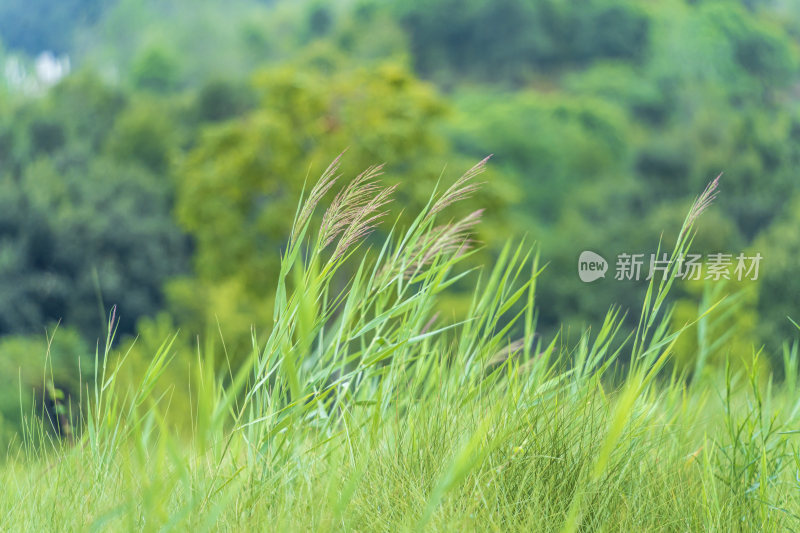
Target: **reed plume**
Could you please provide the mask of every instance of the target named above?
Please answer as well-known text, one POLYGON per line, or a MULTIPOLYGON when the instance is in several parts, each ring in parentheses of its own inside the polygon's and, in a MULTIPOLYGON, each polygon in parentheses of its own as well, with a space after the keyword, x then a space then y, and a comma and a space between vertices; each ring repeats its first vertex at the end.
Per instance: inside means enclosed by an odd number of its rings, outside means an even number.
POLYGON ((475 192, 480 189, 483 183, 474 181, 477 176, 484 172, 487 162, 493 156, 489 155, 471 168, 466 172, 442 194, 433 205, 427 216, 429 218, 451 205, 469 197, 475 192))
POLYGON ((342 152, 332 161, 310 192, 293 226, 291 233, 291 242, 293 244, 311 216, 316 207, 324 196, 333 186, 340 176, 337 172, 340 166, 340 162, 344 152, 342 152))

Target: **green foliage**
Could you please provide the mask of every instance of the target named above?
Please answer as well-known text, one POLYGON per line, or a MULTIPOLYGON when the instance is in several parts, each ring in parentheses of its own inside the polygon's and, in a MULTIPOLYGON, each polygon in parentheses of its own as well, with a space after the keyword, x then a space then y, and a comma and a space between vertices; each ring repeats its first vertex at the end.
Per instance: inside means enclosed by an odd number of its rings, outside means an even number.
MULTIPOLYGON (((105 147, 108 154, 116 160, 126 164, 135 164, 142 167, 149 173, 162 179, 169 175, 170 167, 173 157, 172 151, 177 144, 176 138, 178 134, 170 117, 170 109, 159 102, 146 99, 128 106, 116 119, 113 129, 109 132, 105 147)), ((165 191, 170 191, 169 186, 164 184, 165 191)))
POLYGON ((616 108, 601 101, 571 98, 566 96, 527 92, 514 94, 498 93, 465 94, 457 103, 460 113, 452 135, 461 151, 478 156, 481 149, 493 153, 498 165, 516 178, 519 186, 528 190, 518 205, 542 224, 555 222, 565 208, 569 208, 571 198, 578 188, 596 180, 612 179, 624 170, 630 143, 625 117, 616 108))
POLYGON ((153 46, 142 51, 140 55, 135 58, 131 68, 132 83, 134 87, 162 92, 168 91, 176 87, 180 78, 179 65, 175 55, 161 46, 153 46))
POLYGON ((2 185, 2 226, 5 244, 3 250, 2 269, 3 305, 0 309, 0 329, 4 332, 35 332, 47 321, 63 319, 92 338, 101 333, 105 305, 117 304, 121 310, 123 331, 132 332, 137 317, 160 308, 162 304, 160 288, 165 279, 182 271, 185 256, 183 238, 168 218, 169 206, 168 193, 158 179, 134 167, 122 166, 108 159, 96 159, 90 162, 82 161, 77 153, 70 162, 42 160, 28 167, 18 183, 7 178, 2 185))
MULTIPOLYGON (((212 279, 237 274, 254 283, 259 277, 263 288, 264 273, 277 270, 264 264, 253 264, 270 243, 283 242, 294 209, 291 203, 278 201, 302 190, 303 181, 286 177, 309 169, 309 163, 320 165, 323 154, 330 153, 333 146, 342 149, 353 143, 348 158, 360 164, 366 160, 399 160, 408 174, 429 175, 437 171, 420 155, 441 153, 444 141, 432 130, 444 108, 432 89, 415 81, 404 71, 389 66, 376 74, 344 75, 335 81, 309 70, 282 69, 265 72, 256 81, 263 105, 246 116, 208 131, 197 147, 188 154, 178 185, 178 216, 196 240, 198 274, 212 279)), ((421 189, 422 184, 412 184, 412 191, 421 189)), ((274 263, 275 259, 262 257, 261 261, 274 263)))
POLYGON ((800 207, 796 198, 791 202, 789 211, 757 239, 753 248, 763 254, 765 262, 759 289, 759 300, 758 309, 761 320, 762 338, 766 339, 771 350, 780 349, 780 339, 796 339, 798 335, 797 329, 790 321, 800 322, 800 309, 798 309, 797 295, 800 288, 800 280, 796 274, 797 257, 800 252, 800 239, 797 231, 800 207))
POLYGON ((689 323, 693 324, 675 346, 674 365, 677 370, 692 375, 694 380, 705 374, 714 375, 727 365, 739 372, 752 363, 760 366, 760 371, 768 371, 769 362, 764 359, 753 361, 752 347, 758 345, 759 339, 757 330, 758 320, 757 302, 758 292, 755 284, 743 282, 702 283, 698 281, 690 283, 685 296, 676 303, 672 321, 674 328, 689 323), (710 316, 706 314, 713 306, 715 310, 710 316))
POLYGON ((0 120, 2 135, 0 147, 0 159, 3 163, 3 171, 18 175, 26 164, 39 157, 52 155, 67 144, 92 154, 101 150, 118 114, 126 106, 126 94, 105 84, 94 74, 87 72, 78 72, 53 88, 46 98, 39 100, 24 100, 3 110, 0 120))
MULTIPOLYGON (((797 346, 786 351, 783 386, 762 375, 757 354, 743 372, 730 367, 691 380, 665 371, 675 344, 696 322, 670 330, 661 311, 673 283, 649 283, 636 330, 627 332, 616 309, 608 312, 600 329, 584 332, 574 347, 536 340, 534 303, 541 269, 524 245, 505 244, 494 265, 479 272, 464 270, 466 256, 457 248, 440 246, 441 222, 460 197, 470 194, 479 165, 445 192, 440 188, 408 227, 379 242, 380 254, 359 259, 355 255, 365 243, 360 228, 378 208, 357 192, 390 193, 391 189, 369 187, 372 180, 357 182, 318 227, 312 215, 337 168, 333 164, 295 212, 288 246, 280 262, 274 320, 264 342, 253 341, 253 351, 239 371, 214 373, 214 350, 198 349, 196 371, 188 378, 193 394, 189 409, 176 412, 162 387, 180 349, 173 335, 161 342, 130 384, 121 379, 128 356, 110 357, 112 332, 99 358, 103 362, 83 406, 85 424, 74 447, 56 439, 38 449, 30 436, 12 447, 11 461, 0 469, 0 527, 22 523, 35 528, 104 529, 259 529, 267 523, 280 530, 353 529, 475 530, 493 526, 511 531, 656 530, 669 523, 690 530, 778 530, 793 527, 800 509, 792 491, 800 458, 792 443, 797 433, 797 346), (475 296, 465 321, 431 320, 436 301, 455 280, 477 276, 475 296), (342 291, 333 285, 349 254, 358 264, 342 291), (330 223, 366 204, 366 212, 350 220, 357 229, 330 223), (190 420, 187 435, 168 422, 174 416, 190 420)), ((679 231, 672 258, 686 257, 699 202, 679 231)), ((715 302, 701 315, 712 318, 719 303, 715 302)), ((161 327, 149 322, 142 327, 151 333, 161 327)))
POLYGON ((263 63, 293 55, 307 42, 305 3, 279 2, 268 5, 256 0, 231 0, 222 4, 215 0, 170 0, 164 1, 116 0, 93 27, 82 33, 80 43, 74 50, 82 62, 104 72, 117 72, 121 78, 136 87, 158 92, 171 91, 179 88, 196 87, 211 78, 241 78, 263 63))
MULTIPOLYGON (((278 252, 283 248, 294 211, 291 199, 299 194, 304 185, 303 172, 316 173, 327 154, 347 149, 343 174, 352 176, 371 161, 395 161, 386 174, 389 182, 404 184, 396 199, 400 206, 412 208, 424 204, 426 192, 442 172, 441 160, 437 157, 449 149, 439 126, 447 108, 432 87, 414 79, 408 71, 389 63, 371 72, 360 70, 327 75, 316 69, 276 68, 258 74, 254 83, 261 100, 260 106, 242 117, 208 129, 196 147, 188 154, 179 173, 177 192, 177 215, 183 226, 195 240, 195 279, 173 284, 170 289, 177 317, 198 317, 188 322, 196 332, 219 317, 224 324, 223 331, 235 338, 248 338, 249 325, 269 319, 269 304, 274 291, 274 276, 278 271, 278 252)), ((471 208, 503 205, 502 183, 471 208)))
POLYGON ((797 63, 796 51, 780 33, 775 31, 775 26, 769 22, 756 19, 749 13, 742 9, 732 8, 729 3, 708 3, 701 11, 701 16, 706 17, 712 22, 730 44, 733 59, 737 65, 755 79, 759 80, 766 87, 783 86, 792 81, 797 63))
POLYGON ((0 179, 0 237, 2 241, 0 288, 4 296, 0 305, 0 333, 38 333, 44 324, 61 320, 81 331, 90 340, 102 333, 106 305, 119 304, 123 332, 132 332, 138 317, 162 308, 161 288, 166 279, 185 270, 187 243, 170 216, 172 193, 171 183, 163 174, 169 165, 171 128, 165 127, 165 116, 141 115, 141 108, 126 108, 125 97, 91 77, 81 76, 60 85, 43 101, 29 102, 13 110, 5 119, 17 127, 7 129, 3 144, 4 174, 0 179))
POLYGON ((4 336, 0 341, 0 448, 6 451, 12 439, 18 439, 37 426, 37 420, 44 425, 45 431, 67 439, 71 437, 73 429, 78 423, 81 389, 91 378, 94 366, 93 354, 79 333, 74 330, 54 327, 36 336, 4 336))
POLYGON ((200 88, 196 97, 196 112, 199 120, 205 122, 216 122, 228 120, 240 115, 254 107, 256 98, 249 86, 232 82, 225 80, 220 79, 209 81, 200 88))
MULTIPOLYGON (((620 252, 654 252, 647 243, 690 203, 685 191, 695 190, 722 170, 724 191, 718 207, 722 212, 702 231, 698 251, 742 251, 785 210, 796 186, 795 121, 797 110, 790 95, 790 83, 796 79, 797 45, 771 17, 755 17, 732 3, 704 2, 693 5, 665 1, 647 8, 649 47, 638 60, 598 58, 583 65, 559 59, 559 73, 531 76, 525 88, 511 91, 473 87, 456 91, 457 118, 449 130, 458 150, 476 155, 480 148, 496 154, 495 162, 522 192, 513 227, 534 235, 555 267, 546 275, 540 291, 543 327, 550 335, 563 325, 580 329, 584 323, 598 324, 610 302, 629 310, 640 297, 641 286, 600 281, 589 289, 574 276, 575 260, 582 249, 593 249, 613 258, 620 252)), ((458 28, 460 16, 483 32, 495 19, 475 17, 467 10, 437 10, 437 3, 430 6, 415 5, 411 25, 438 19, 437 27, 458 28), (447 13, 455 19, 453 26, 443 21, 447 13)), ((500 84, 517 80, 519 68, 514 75, 497 73, 480 79, 500 84)), ((456 81, 477 71, 481 61, 465 61, 456 81)), ((698 293, 684 292, 687 308, 697 308, 698 293)), ((513 6, 542 9, 548 2, 513 2, 513 6)), ((476 9, 500 9, 510 3, 471 4, 476 9)), ((526 38, 534 32, 513 31, 513 24, 508 31, 516 39, 526 38)), ((419 61, 439 61, 437 54, 427 53, 419 61)), ((446 66, 427 73, 437 80, 446 66)), ((469 49, 453 40, 455 52, 469 49)), ((492 46, 504 46, 507 40, 493 39, 492 46)), ((742 311, 741 325, 753 321, 742 311)), ((453 58, 441 61, 446 65, 460 65, 453 58)), ((479 59, 487 56, 475 50, 470 57, 479 59)), ((772 353, 782 340, 774 339, 772 353)), ((426 52, 439 49, 428 43, 426 52)), ((559 7, 568 12, 567 2, 559 7)))
MULTIPOLYGON (((798 319, 793 287, 794 227, 800 121, 796 99, 800 10, 790 2, 750 1, 533 0, 282 2, 196 0, 85 2, 65 1, 51 8, 10 0, 0 5, 0 36, 10 52, 48 48, 67 53, 78 70, 44 94, 31 95, 5 80, 0 106, 0 335, 40 333, 44 324, 62 320, 93 344, 109 304, 119 304, 120 334, 139 334, 141 341, 119 340, 131 353, 119 382, 135 383, 172 328, 184 331, 171 345, 177 357, 168 379, 210 379, 193 367, 199 344, 213 372, 227 368, 230 376, 249 355, 253 333, 263 343, 275 308, 277 279, 294 214, 294 200, 332 155, 348 148, 342 169, 347 178, 374 162, 388 162, 386 183, 402 185, 390 210, 403 212, 395 232, 408 228, 437 179, 446 187, 469 161, 494 153, 483 194, 453 209, 454 220, 486 207, 485 221, 475 237, 487 246, 465 258, 465 265, 501 260, 504 237, 525 235, 538 242, 550 266, 540 277, 538 334, 548 340, 560 333, 569 345, 589 325, 601 329, 610 304, 621 306, 625 328, 634 328, 645 285, 602 280, 588 287, 574 276, 578 252, 595 249, 612 262, 618 252, 654 252, 654 236, 679 224, 693 192, 723 170, 722 195, 693 242, 697 252, 760 252, 764 257, 761 283, 711 289, 681 282, 672 293, 674 327, 697 321, 674 347, 674 369, 714 377, 727 356, 734 366, 749 359, 751 345, 768 347, 758 366, 778 364, 784 339, 797 336, 787 316, 798 319), (727 293, 734 302, 716 321, 701 318, 713 299, 727 293)), ((435 309, 448 318, 467 315, 476 285, 462 277, 436 298, 435 309)), ((182 408, 187 405, 184 389, 156 388, 182 408)), ((342 291, 355 265, 345 265, 330 287, 342 291)), ((373 257, 383 235, 380 230, 359 253, 373 257)), ((305 328, 316 308, 303 306, 305 328)), ((1 433, 20 421, 5 416, 1 433)))
POLYGON ((398 3, 396 8, 409 33, 416 67, 422 74, 436 78, 444 76, 464 76, 489 81, 501 80, 522 81, 538 69, 551 70, 567 66, 584 65, 600 59, 618 59, 638 62, 645 56, 649 38, 649 18, 633 1, 584 1, 578 9, 568 3, 555 0, 479 0, 466 3, 450 0, 440 0, 433 2, 418 1, 398 3))
POLYGON ((758 102, 762 105, 787 88, 794 78, 798 58, 796 41, 790 40, 786 32, 770 17, 755 17, 732 2, 711 1, 690 6, 680 2, 663 2, 654 7, 656 25, 653 30, 652 58, 648 67, 649 73, 687 102, 704 103, 720 98, 737 105, 749 100, 758 102))

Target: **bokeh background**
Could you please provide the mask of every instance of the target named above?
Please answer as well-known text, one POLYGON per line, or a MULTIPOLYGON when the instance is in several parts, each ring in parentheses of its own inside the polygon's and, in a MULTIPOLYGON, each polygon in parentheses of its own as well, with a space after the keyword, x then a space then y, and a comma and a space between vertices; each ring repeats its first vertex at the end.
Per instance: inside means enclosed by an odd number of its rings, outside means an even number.
MULTIPOLYGON (((104 342, 111 305, 120 319, 115 343, 135 374, 169 334, 179 330, 173 382, 180 384, 199 346, 234 364, 267 331, 278 261, 304 181, 315 179, 345 147, 344 172, 351 176, 372 163, 387 163, 386 181, 401 184, 392 212, 403 220, 427 199, 438 179, 448 183, 487 154, 492 154, 484 191, 461 206, 462 210, 487 209, 477 237, 484 244, 475 261, 488 264, 509 237, 536 243, 546 267, 537 287, 540 338, 571 340, 618 304, 634 323, 647 283, 615 281, 611 275, 588 286, 577 279, 577 257, 585 248, 603 254, 612 264, 617 253, 650 253, 673 240, 694 196, 723 171, 719 201, 703 217, 694 247, 697 252, 762 253, 758 282, 721 284, 679 282, 672 321, 685 323, 726 293, 730 303, 710 331, 698 331, 678 346, 675 365, 690 365, 698 344, 714 339, 714 352, 749 354, 760 347, 773 361, 798 331, 786 317, 800 317, 800 184, 800 3, 793 0, 379 0, 303 1, 233 0, 1 0, 0 5, 0 444, 19 428, 20 414, 38 393, 51 400, 44 408, 59 410, 94 376, 95 346, 104 342)), ((467 284, 443 298, 443 313, 457 315, 471 297, 467 284)))

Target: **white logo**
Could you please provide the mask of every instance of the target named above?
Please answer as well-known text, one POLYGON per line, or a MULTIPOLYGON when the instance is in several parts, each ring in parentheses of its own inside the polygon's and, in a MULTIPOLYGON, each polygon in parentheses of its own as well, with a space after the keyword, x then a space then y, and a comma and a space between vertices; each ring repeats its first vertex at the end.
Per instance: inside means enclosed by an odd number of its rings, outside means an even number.
POLYGON ((580 255, 578 263, 578 273, 581 281, 588 283, 604 277, 608 267, 607 261, 601 256, 591 251, 583 251, 580 255))

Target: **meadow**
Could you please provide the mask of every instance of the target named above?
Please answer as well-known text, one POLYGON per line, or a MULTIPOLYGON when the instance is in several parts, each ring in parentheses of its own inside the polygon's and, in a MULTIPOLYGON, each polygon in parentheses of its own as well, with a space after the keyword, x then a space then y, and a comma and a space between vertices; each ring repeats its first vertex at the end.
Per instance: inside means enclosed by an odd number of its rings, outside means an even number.
MULTIPOLYGON (((44 394, 34 399, 0 469, 0 529, 38 531, 249 531, 774 531, 800 528, 800 452, 798 448, 797 345, 784 345, 783 365, 764 366, 755 347, 748 359, 705 368, 674 366, 671 355, 682 336, 711 329, 726 313, 726 298, 708 304, 693 320, 675 328, 668 296, 673 287, 674 271, 650 282, 631 329, 620 308, 610 308, 600 328, 587 328, 573 344, 556 337, 545 344, 537 330, 537 293, 547 262, 532 242, 506 242, 492 265, 472 266, 482 246, 471 238, 483 214, 479 209, 457 219, 450 214, 459 203, 479 196, 482 161, 449 186, 439 182, 421 211, 392 223, 394 187, 382 184, 380 167, 371 167, 349 182, 340 176, 338 158, 313 186, 308 184, 295 212, 289 239, 281 254, 272 322, 264 339, 253 330, 250 353, 241 365, 219 360, 199 342, 183 381, 172 378, 175 336, 167 337, 132 380, 121 378, 129 361, 113 342, 118 323, 115 310, 109 315, 107 339, 96 350, 93 379, 80 385, 81 394, 45 413, 44 394), (460 318, 437 312, 437 302, 454 284, 473 286, 468 312, 460 318), (172 405, 174 390, 188 388, 188 405, 172 405), (68 434, 56 427, 61 419, 77 420, 68 434), (376 242, 370 234, 380 224, 385 230, 376 242)), ((711 183, 689 209, 671 252, 672 266, 688 252, 704 211, 711 209, 722 179, 711 183)), ((715 346, 699 342, 698 362, 715 346)))
POLYGON ((800 312, 800 231, 800 2, 790 0, 18 0, 0 0, 0 531, 800 531, 800 312), (642 259, 635 276, 626 276, 622 257, 642 259), (685 275, 692 257, 702 262, 694 277, 685 275), (742 258, 758 258, 743 275, 742 258))

